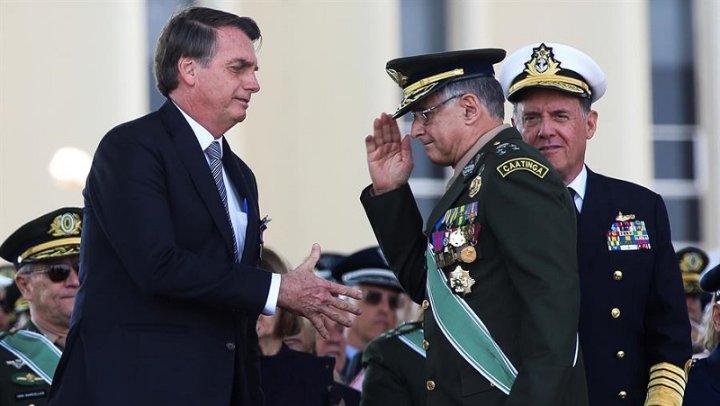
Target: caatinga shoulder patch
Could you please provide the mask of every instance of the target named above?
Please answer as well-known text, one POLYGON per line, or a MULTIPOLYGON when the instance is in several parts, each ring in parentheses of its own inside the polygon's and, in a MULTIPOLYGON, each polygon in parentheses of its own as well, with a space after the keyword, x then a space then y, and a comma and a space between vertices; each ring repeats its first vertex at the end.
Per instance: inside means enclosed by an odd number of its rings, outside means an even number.
POLYGON ((548 167, 528 157, 521 157, 509 159, 497 166, 498 173, 504 178, 513 172, 521 170, 528 171, 542 179, 548 172, 548 167))

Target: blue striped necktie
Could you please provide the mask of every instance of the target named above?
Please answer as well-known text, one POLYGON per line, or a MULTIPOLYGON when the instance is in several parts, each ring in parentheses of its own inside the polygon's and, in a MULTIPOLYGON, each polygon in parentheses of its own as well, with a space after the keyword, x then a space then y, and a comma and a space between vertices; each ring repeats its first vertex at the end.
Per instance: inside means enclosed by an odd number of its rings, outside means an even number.
POLYGON ((214 141, 206 148, 205 152, 209 158, 210 169, 222 201, 230 228, 233 242, 233 252, 235 261, 238 262, 238 250, 237 243, 229 213, 227 198, 227 192, 224 183, 222 171, 221 149, 218 141, 214 141))

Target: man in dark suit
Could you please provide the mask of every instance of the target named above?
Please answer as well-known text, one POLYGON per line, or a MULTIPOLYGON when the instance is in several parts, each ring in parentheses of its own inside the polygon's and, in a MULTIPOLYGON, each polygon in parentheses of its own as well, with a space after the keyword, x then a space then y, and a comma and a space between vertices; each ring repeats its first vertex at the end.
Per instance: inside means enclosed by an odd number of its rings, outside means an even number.
POLYGON ((691 355, 690 330, 678 263, 672 246, 667 212, 661 196, 641 186, 597 174, 584 165, 586 145, 595 133, 598 114, 590 105, 604 94, 607 85, 602 70, 590 57, 576 49, 562 44, 541 43, 525 47, 512 54, 505 63, 500 78, 506 97, 514 106, 513 122, 526 142, 538 148, 559 173, 573 196, 578 214, 578 261, 581 290, 580 339, 584 356, 591 405, 681 405, 685 383, 684 365, 691 355))
POLYGON ((287 275, 274 275, 257 268, 266 221, 261 220, 254 174, 231 150, 222 135, 244 119, 252 95, 260 90, 255 74, 258 67, 254 44, 261 32, 252 19, 206 8, 189 8, 172 18, 160 37, 155 57, 158 88, 169 99, 158 111, 112 129, 98 147, 84 193, 85 203, 80 283, 66 350, 59 366, 49 404, 60 405, 263 405, 259 380, 256 320, 260 313, 272 314, 277 306, 308 317, 323 335, 325 317, 349 325, 348 311, 357 312, 356 308, 332 295, 362 296, 359 292, 315 277, 312 271, 321 251, 315 244, 308 260, 287 275))
POLYGON ((374 120, 373 132, 365 141, 372 185, 362 192, 361 199, 378 241, 388 261, 408 295, 417 303, 424 302, 427 357, 425 385, 427 405, 554 405, 581 406, 587 403, 584 374, 578 353, 577 334, 579 307, 579 284, 576 270, 574 209, 561 179, 537 150, 523 143, 519 133, 504 123, 504 100, 499 82, 494 78, 493 64, 502 61, 506 51, 495 49, 480 49, 415 56, 388 61, 385 69, 403 90, 404 98, 394 117, 410 112, 414 115, 410 134, 402 138, 397 122, 387 113, 374 120), (454 168, 449 187, 428 218, 425 229, 408 182, 412 170, 411 137, 421 141, 431 162, 454 168))

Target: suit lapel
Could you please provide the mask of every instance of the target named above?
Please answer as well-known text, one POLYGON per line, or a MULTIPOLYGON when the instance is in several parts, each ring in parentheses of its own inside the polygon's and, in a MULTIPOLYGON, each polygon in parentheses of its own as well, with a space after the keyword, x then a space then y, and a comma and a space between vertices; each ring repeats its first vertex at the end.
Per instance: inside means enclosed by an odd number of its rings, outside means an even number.
POLYGON ((232 230, 214 180, 212 176, 205 156, 190 126, 182 115, 169 99, 159 111, 162 120, 175 145, 180 159, 185 166, 196 189, 226 243, 231 253, 233 250, 233 243, 232 230))
MULTIPOLYGON (((248 179, 249 175, 244 174, 239 158, 233 153, 227 141, 223 138, 223 166, 230 180, 233 184, 240 195, 236 197, 242 206, 247 208, 247 219, 248 219, 244 245, 242 253, 254 253, 256 244, 259 240, 259 217, 258 206, 255 195, 250 191, 252 190, 248 179)), ((254 257, 251 255, 242 255, 241 262, 245 262, 244 259, 254 257)))
POLYGON ((617 213, 613 213, 614 208, 611 203, 611 195, 605 188, 601 177, 594 173, 588 168, 588 173, 586 191, 582 209, 578 222, 578 248, 579 258, 584 258, 586 262, 592 263, 601 252, 608 252, 607 249, 598 251, 598 247, 606 247, 599 240, 600 236, 605 236, 611 225, 611 221, 617 213))

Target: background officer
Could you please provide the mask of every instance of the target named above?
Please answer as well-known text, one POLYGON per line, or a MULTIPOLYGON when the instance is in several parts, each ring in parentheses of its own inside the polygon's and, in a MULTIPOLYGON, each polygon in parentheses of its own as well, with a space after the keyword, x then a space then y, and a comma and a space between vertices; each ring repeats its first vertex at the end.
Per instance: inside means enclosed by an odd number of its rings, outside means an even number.
POLYGON ((711 306, 706 328, 705 348, 711 352, 706 358, 693 360, 692 365, 688 372, 688 379, 683 406, 703 406, 720 404, 720 350, 718 346, 720 342, 720 264, 704 274, 701 280, 701 286, 704 291, 713 293, 709 306, 711 306))
MULTIPOLYGON (((538 149, 559 173, 574 199, 577 212, 577 251, 581 290, 580 337, 584 356, 591 405, 680 405, 685 384, 684 364, 691 357, 690 330, 678 263, 672 244, 667 212, 661 196, 641 186, 597 174, 584 165, 586 145, 595 133, 598 113, 590 108, 606 91, 605 76, 600 68, 590 57, 576 49, 562 44, 542 43, 523 47, 507 58, 499 78, 507 98, 514 106, 513 121, 525 141, 538 149)), ((625 154, 620 150, 618 156, 610 159, 621 159, 625 154)))
POLYGON ((369 343, 362 355, 362 363, 365 371, 362 389, 362 406, 379 406, 386 405, 409 406, 426 406, 425 369, 425 363, 427 343, 423 338, 424 334, 422 321, 415 321, 402 324, 398 327, 383 334, 369 343))
POLYGON ((81 209, 69 207, 56 210, 29 222, 10 235, 0 247, 0 257, 14 264, 17 269, 16 278, 17 287, 30 305, 30 321, 0 338, 0 406, 11 405, 45 405, 54 371, 65 343, 76 294, 79 287, 78 270, 82 215, 81 209))
POLYGON ((703 291, 700 286, 700 277, 707 266, 709 261, 708 255, 702 250, 696 247, 687 247, 677 251, 677 256, 682 276, 685 297, 691 328, 691 338, 693 351, 693 355, 705 352, 703 344, 705 332, 704 331, 703 320, 704 308, 709 299, 706 292, 703 291))
POLYGON ((351 384, 361 368, 361 353, 369 342, 389 330, 397 326, 398 320, 398 310, 402 307, 404 298, 403 291, 398 280, 390 269, 379 247, 375 246, 356 251, 335 264, 332 271, 333 278, 348 286, 356 287, 364 293, 363 300, 356 303, 363 313, 354 318, 352 326, 346 329, 346 367, 343 373, 346 383, 351 384))

